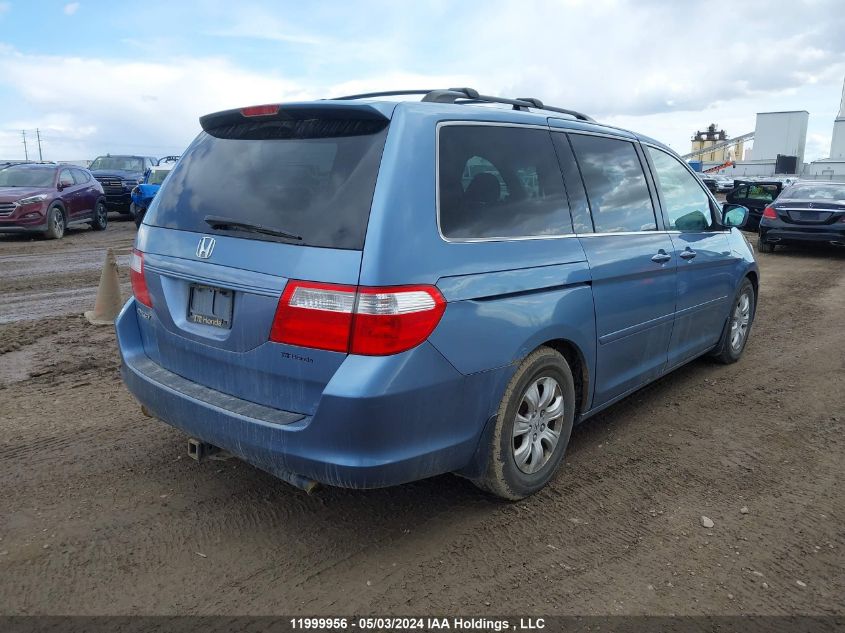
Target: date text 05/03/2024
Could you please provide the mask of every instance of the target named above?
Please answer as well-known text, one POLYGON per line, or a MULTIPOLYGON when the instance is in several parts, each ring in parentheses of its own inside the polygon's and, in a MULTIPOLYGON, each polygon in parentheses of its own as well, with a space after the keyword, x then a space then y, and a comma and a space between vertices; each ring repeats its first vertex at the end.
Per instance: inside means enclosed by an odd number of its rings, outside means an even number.
POLYGON ((519 618, 515 621, 480 617, 472 618, 454 617, 450 618, 426 617, 422 618, 408 617, 364 617, 360 618, 328 617, 290 618, 291 628, 298 630, 346 630, 350 629, 367 630, 448 630, 471 631, 537 631, 545 629, 545 620, 541 618, 519 618))

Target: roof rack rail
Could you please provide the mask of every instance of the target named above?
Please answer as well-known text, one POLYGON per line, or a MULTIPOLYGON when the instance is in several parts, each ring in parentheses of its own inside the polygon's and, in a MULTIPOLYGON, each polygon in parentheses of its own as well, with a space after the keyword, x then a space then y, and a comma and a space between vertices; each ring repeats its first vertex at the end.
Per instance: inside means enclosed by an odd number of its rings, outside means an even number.
POLYGON ((479 103, 497 103, 510 105, 517 110, 525 110, 532 108, 569 115, 578 120, 589 122, 596 122, 592 118, 585 114, 572 110, 545 105, 540 99, 529 97, 521 97, 514 99, 485 95, 481 95, 477 90, 466 87, 433 90, 401 90, 366 93, 333 98, 332 100, 349 100, 388 96, 417 95, 423 95, 422 102, 474 104, 479 103))
POLYGON ((433 90, 397 90, 393 91, 387 91, 364 93, 332 98, 329 100, 352 100, 386 96, 399 96, 408 95, 427 94, 433 92, 433 90))

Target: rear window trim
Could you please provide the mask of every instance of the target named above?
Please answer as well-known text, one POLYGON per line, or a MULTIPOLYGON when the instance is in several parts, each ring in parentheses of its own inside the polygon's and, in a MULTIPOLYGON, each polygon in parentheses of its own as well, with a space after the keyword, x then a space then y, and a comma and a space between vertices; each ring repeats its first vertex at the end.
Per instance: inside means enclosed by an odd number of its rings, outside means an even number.
POLYGON ((551 133, 551 129, 548 125, 526 124, 496 121, 470 120, 444 120, 438 122, 436 126, 435 149, 435 173, 436 221, 438 233, 442 241, 449 243, 515 242, 533 240, 553 240, 574 238, 578 236, 574 233, 559 235, 546 235, 503 237, 465 238, 449 238, 444 235, 441 225, 440 174, 440 154, 441 131, 442 127, 457 126, 502 127, 526 129, 538 129, 551 133))

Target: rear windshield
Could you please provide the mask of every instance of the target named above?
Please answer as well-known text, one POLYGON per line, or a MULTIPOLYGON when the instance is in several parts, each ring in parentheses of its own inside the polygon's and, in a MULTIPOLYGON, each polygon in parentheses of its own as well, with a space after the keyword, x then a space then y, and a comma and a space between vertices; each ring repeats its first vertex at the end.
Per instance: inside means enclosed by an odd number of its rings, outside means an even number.
POLYGON ((270 240, 279 239, 293 244, 355 250, 362 249, 376 180, 387 130, 385 123, 361 126, 362 134, 325 126, 291 138, 289 129, 274 130, 272 125, 246 126, 241 130, 230 128, 214 136, 206 132, 201 133, 168 177, 146 215, 145 224, 197 232, 224 234, 250 239, 270 240), (297 236, 302 240, 291 240, 219 225, 212 227, 206 218, 227 218, 237 222, 297 236), (326 136, 325 132, 332 129, 343 136, 326 136))
POLYGON ((845 200, 845 184, 841 185, 816 185, 809 184, 805 185, 797 185, 789 188, 784 191, 781 197, 789 199, 808 199, 831 200, 845 200))

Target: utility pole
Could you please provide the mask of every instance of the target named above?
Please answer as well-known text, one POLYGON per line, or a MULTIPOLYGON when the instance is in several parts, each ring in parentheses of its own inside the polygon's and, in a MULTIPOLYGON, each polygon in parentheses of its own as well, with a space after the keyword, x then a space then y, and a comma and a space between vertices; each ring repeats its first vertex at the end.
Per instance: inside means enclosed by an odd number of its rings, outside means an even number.
POLYGON ((28 162, 28 153, 26 141, 26 135, 25 130, 22 130, 23 144, 24 144, 25 152, 25 158, 28 162))
POLYGON ((40 135, 40 130, 36 128, 37 142, 38 140, 39 161, 43 161, 41 142, 40 135))

